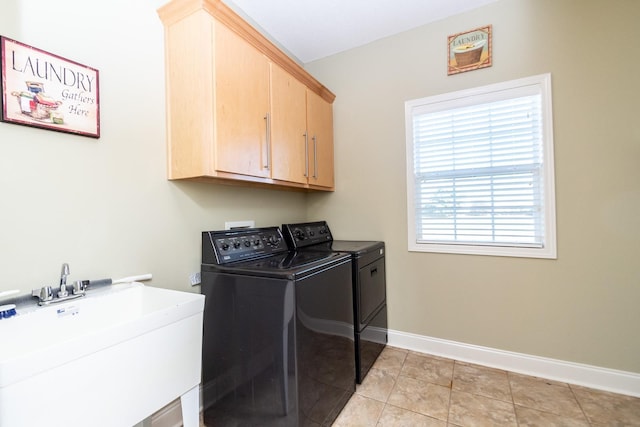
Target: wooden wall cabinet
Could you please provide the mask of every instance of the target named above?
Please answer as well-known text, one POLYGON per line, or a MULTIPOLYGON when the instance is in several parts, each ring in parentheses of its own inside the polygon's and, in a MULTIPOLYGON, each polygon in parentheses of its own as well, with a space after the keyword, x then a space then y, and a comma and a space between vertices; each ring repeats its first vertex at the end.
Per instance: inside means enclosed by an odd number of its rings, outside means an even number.
POLYGON ((333 149, 333 115, 332 104, 310 90, 285 71, 272 63, 271 74, 271 146, 273 169, 271 178, 305 185, 313 189, 334 189, 333 149))
POLYGON ((309 166, 310 174, 308 184, 314 188, 321 187, 334 188, 334 162, 333 155, 334 151, 333 140, 333 114, 332 105, 311 91, 307 90, 307 132, 309 140, 309 166))
POLYGON ((306 87, 291 75, 275 64, 271 65, 271 148, 273 167, 271 176, 275 179, 305 185, 307 183, 305 139, 306 129, 306 87))
POLYGON ((216 171, 260 177, 269 177, 268 115, 270 107, 269 90, 269 72, 270 64, 266 57, 222 24, 214 23, 215 46, 213 55, 214 61, 214 100, 215 109, 213 113, 215 118, 213 143, 215 148, 214 158, 216 171))
POLYGON ((244 21, 219 0, 174 0, 158 10, 165 29, 168 154, 168 179, 185 179, 276 186, 295 189, 334 191, 332 103, 335 96, 280 50, 244 21))

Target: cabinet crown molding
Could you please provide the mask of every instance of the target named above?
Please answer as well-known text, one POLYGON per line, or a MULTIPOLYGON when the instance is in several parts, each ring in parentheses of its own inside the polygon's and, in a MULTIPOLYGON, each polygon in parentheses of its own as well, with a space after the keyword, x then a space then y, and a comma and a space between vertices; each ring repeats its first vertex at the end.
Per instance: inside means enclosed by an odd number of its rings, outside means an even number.
POLYGON ((220 0, 174 0, 158 9, 158 15, 165 26, 169 26, 200 10, 204 10, 215 19, 235 32, 270 59, 273 63, 277 64, 304 84, 311 90, 328 102, 333 103, 335 95, 311 75, 300 65, 292 59, 273 43, 220 0))

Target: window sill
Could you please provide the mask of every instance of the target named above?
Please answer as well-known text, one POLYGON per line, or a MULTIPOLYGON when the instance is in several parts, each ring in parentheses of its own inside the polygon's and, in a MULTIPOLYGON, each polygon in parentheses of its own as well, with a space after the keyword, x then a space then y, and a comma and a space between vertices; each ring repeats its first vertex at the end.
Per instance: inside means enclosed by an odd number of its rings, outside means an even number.
POLYGON ((551 247, 534 248, 524 247, 501 246, 479 245, 447 244, 421 243, 410 244, 407 249, 411 252, 443 253, 454 254, 493 256, 514 257, 528 258, 557 259, 556 247, 551 247))

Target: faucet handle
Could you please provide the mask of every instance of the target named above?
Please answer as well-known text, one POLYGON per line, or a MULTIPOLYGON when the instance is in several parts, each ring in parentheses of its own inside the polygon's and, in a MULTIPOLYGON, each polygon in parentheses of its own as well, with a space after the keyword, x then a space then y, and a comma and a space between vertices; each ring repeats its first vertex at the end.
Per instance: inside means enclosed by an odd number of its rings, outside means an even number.
POLYGON ((74 282, 72 290, 73 295, 84 295, 89 284, 89 280, 78 280, 74 282))
POLYGON ((32 290, 32 296, 34 297, 38 297, 40 302, 49 301, 53 299, 53 291, 51 286, 44 286, 41 288, 32 290))

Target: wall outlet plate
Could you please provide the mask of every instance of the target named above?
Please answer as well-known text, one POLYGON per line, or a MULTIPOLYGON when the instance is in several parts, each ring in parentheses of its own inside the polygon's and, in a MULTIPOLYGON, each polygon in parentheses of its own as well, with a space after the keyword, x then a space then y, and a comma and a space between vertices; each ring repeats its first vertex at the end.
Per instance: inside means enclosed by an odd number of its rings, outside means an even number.
POLYGON ((225 230, 239 229, 246 228, 254 228, 255 226, 255 221, 253 220, 246 220, 242 221, 229 221, 225 222, 225 230))
POLYGON ((195 286, 201 284, 201 273, 199 272, 195 272, 191 274, 190 274, 189 278, 190 280, 191 286, 195 286))

